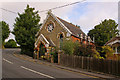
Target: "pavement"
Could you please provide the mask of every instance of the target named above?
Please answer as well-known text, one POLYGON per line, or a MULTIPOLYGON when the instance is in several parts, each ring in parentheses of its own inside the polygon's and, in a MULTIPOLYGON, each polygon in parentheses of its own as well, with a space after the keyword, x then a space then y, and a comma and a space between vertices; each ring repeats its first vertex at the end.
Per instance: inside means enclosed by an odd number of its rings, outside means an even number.
POLYGON ((45 61, 34 59, 33 58, 26 55, 23 55, 19 54, 20 50, 15 50, 7 49, 3 51, 3 77, 4 79, 9 78, 41 78, 40 80, 43 78, 44 80, 46 77, 52 79, 50 78, 55 79, 60 78, 65 79, 63 78, 72 79, 87 79, 98 80, 96 79, 103 80, 108 80, 106 79, 113 80, 120 80, 120 78, 116 77, 116 76, 100 73, 93 72, 89 72, 85 70, 79 69, 75 69, 71 68, 56 64, 57 63, 52 63, 45 61), (18 74, 17 76, 15 75, 18 74), (30 73, 31 72, 33 73, 30 73), (28 74, 30 75, 27 75, 28 74))

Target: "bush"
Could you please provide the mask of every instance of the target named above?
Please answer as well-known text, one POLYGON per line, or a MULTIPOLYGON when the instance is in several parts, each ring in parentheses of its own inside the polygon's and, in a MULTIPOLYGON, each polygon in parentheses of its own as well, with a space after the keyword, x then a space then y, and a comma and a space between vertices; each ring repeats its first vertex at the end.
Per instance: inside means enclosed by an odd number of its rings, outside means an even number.
POLYGON ((104 57, 101 57, 99 52, 97 50, 93 49, 93 54, 92 54, 94 58, 100 59, 104 59, 104 57))
POLYGON ((81 44, 78 42, 77 41, 73 43, 71 40, 64 40, 63 45, 63 49, 61 50, 63 50, 65 54, 67 54, 71 55, 71 54, 79 56, 93 57, 96 58, 103 59, 105 58, 101 57, 99 52, 97 52, 93 47, 92 49, 92 45, 87 45, 81 44))
POLYGON ((78 43, 77 44, 75 43, 74 51, 74 55, 81 56, 88 56, 86 57, 91 56, 95 53, 92 49, 90 45, 85 45, 78 43))
POLYGON ((65 54, 69 54, 69 55, 73 54, 74 50, 74 43, 70 40, 64 40, 63 43, 62 50, 63 50, 65 54))
POLYGON ((105 53, 105 57, 108 58, 113 56, 114 50, 109 46, 103 46, 102 48, 102 52, 105 53))
POLYGON ((16 48, 17 46, 16 42, 12 39, 9 40, 9 41, 5 43, 5 48, 16 48))
POLYGON ((50 55, 53 55, 54 63, 58 63, 58 52, 57 54, 58 49, 59 48, 55 47, 51 50, 50 55))

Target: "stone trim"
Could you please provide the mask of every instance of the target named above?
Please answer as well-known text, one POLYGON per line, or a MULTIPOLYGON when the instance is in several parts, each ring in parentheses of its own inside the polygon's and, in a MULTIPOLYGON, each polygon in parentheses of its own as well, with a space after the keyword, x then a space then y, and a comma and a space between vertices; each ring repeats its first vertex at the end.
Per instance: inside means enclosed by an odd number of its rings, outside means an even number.
POLYGON ((60 32, 57 34, 57 38, 59 38, 60 34, 64 34, 63 35, 64 38, 65 36, 64 32, 60 32))
POLYGON ((42 41, 41 38, 41 37, 45 40, 48 45, 49 45, 49 43, 46 38, 45 38, 43 34, 41 34, 37 39, 37 41, 35 43, 35 47, 37 47, 37 43, 40 41, 38 40, 42 41))
POLYGON ((67 33, 68 31, 71 35, 72 33, 61 21, 55 16, 51 13, 50 15, 63 27, 65 27, 63 29, 67 30, 67 33))
POLYGON ((48 45, 49 43, 46 38, 45 38, 43 34, 40 35, 45 39, 45 40, 47 43, 48 45))

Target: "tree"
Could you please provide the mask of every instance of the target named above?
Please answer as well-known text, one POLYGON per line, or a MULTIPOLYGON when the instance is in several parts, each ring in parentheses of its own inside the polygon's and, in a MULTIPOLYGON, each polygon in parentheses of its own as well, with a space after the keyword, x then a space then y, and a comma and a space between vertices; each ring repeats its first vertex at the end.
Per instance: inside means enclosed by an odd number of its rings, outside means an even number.
POLYGON ((66 55, 67 54, 72 55, 74 51, 74 43, 70 40, 64 40, 63 43, 62 49, 66 55))
POLYGON ((100 24, 95 26, 94 29, 90 30, 88 33, 88 34, 91 38, 92 40, 94 36, 95 40, 95 44, 97 47, 97 49, 101 50, 101 46, 102 46, 109 40, 113 37, 115 37, 119 32, 118 28, 117 30, 118 25, 114 20, 110 19, 109 20, 105 19, 105 20, 100 23, 100 24))
POLYGON ((105 53, 105 57, 108 59, 113 56, 114 50, 109 46, 102 46, 102 52, 105 53))
POLYGON ((6 40, 9 36, 10 32, 9 26, 5 21, 1 21, 0 24, 0 28, 2 28, 2 45, 4 48, 5 38, 6 40))
POLYGON ((20 17, 16 17, 14 25, 14 28, 12 33, 15 35, 16 42, 20 45, 21 49, 21 53, 26 54, 30 56, 33 56, 34 48, 35 39, 35 35, 38 31, 40 27, 41 24, 39 24, 40 18, 39 13, 38 15, 38 11, 35 11, 34 12, 35 8, 30 8, 28 4, 26 8, 24 11, 24 13, 20 14, 19 12, 18 15, 20 17))
POLYGON ((10 39, 9 41, 5 43, 5 48, 16 48, 17 46, 16 42, 14 41, 16 40, 10 39))

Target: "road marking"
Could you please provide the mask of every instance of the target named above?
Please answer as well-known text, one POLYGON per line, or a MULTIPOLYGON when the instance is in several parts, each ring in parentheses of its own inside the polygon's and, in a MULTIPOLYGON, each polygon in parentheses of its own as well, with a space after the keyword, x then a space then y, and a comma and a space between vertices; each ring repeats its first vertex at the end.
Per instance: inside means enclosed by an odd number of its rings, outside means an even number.
POLYGON ((23 66, 20 67, 24 69, 25 69, 38 74, 49 78, 56 79, 54 77, 41 73, 31 69, 27 68, 23 66))
MULTIPOLYGON (((95 78, 102 78, 97 76, 96 76, 83 73, 79 72, 69 71, 71 70, 62 69, 58 67, 54 66, 51 66, 52 67, 53 67, 57 69, 66 71, 79 74, 90 77, 95 78)), ((39 62, 38 63, 38 64, 42 64, 50 67, 50 65, 39 62)), ((26 60, 22 58, 14 54, 14 56, 15 56, 24 60, 26 60)), ((33 62, 35 61, 28 60, 27 58, 28 61, 33 62)))
POLYGON ((3 58, 3 60, 11 64, 13 64, 13 63, 3 58))

